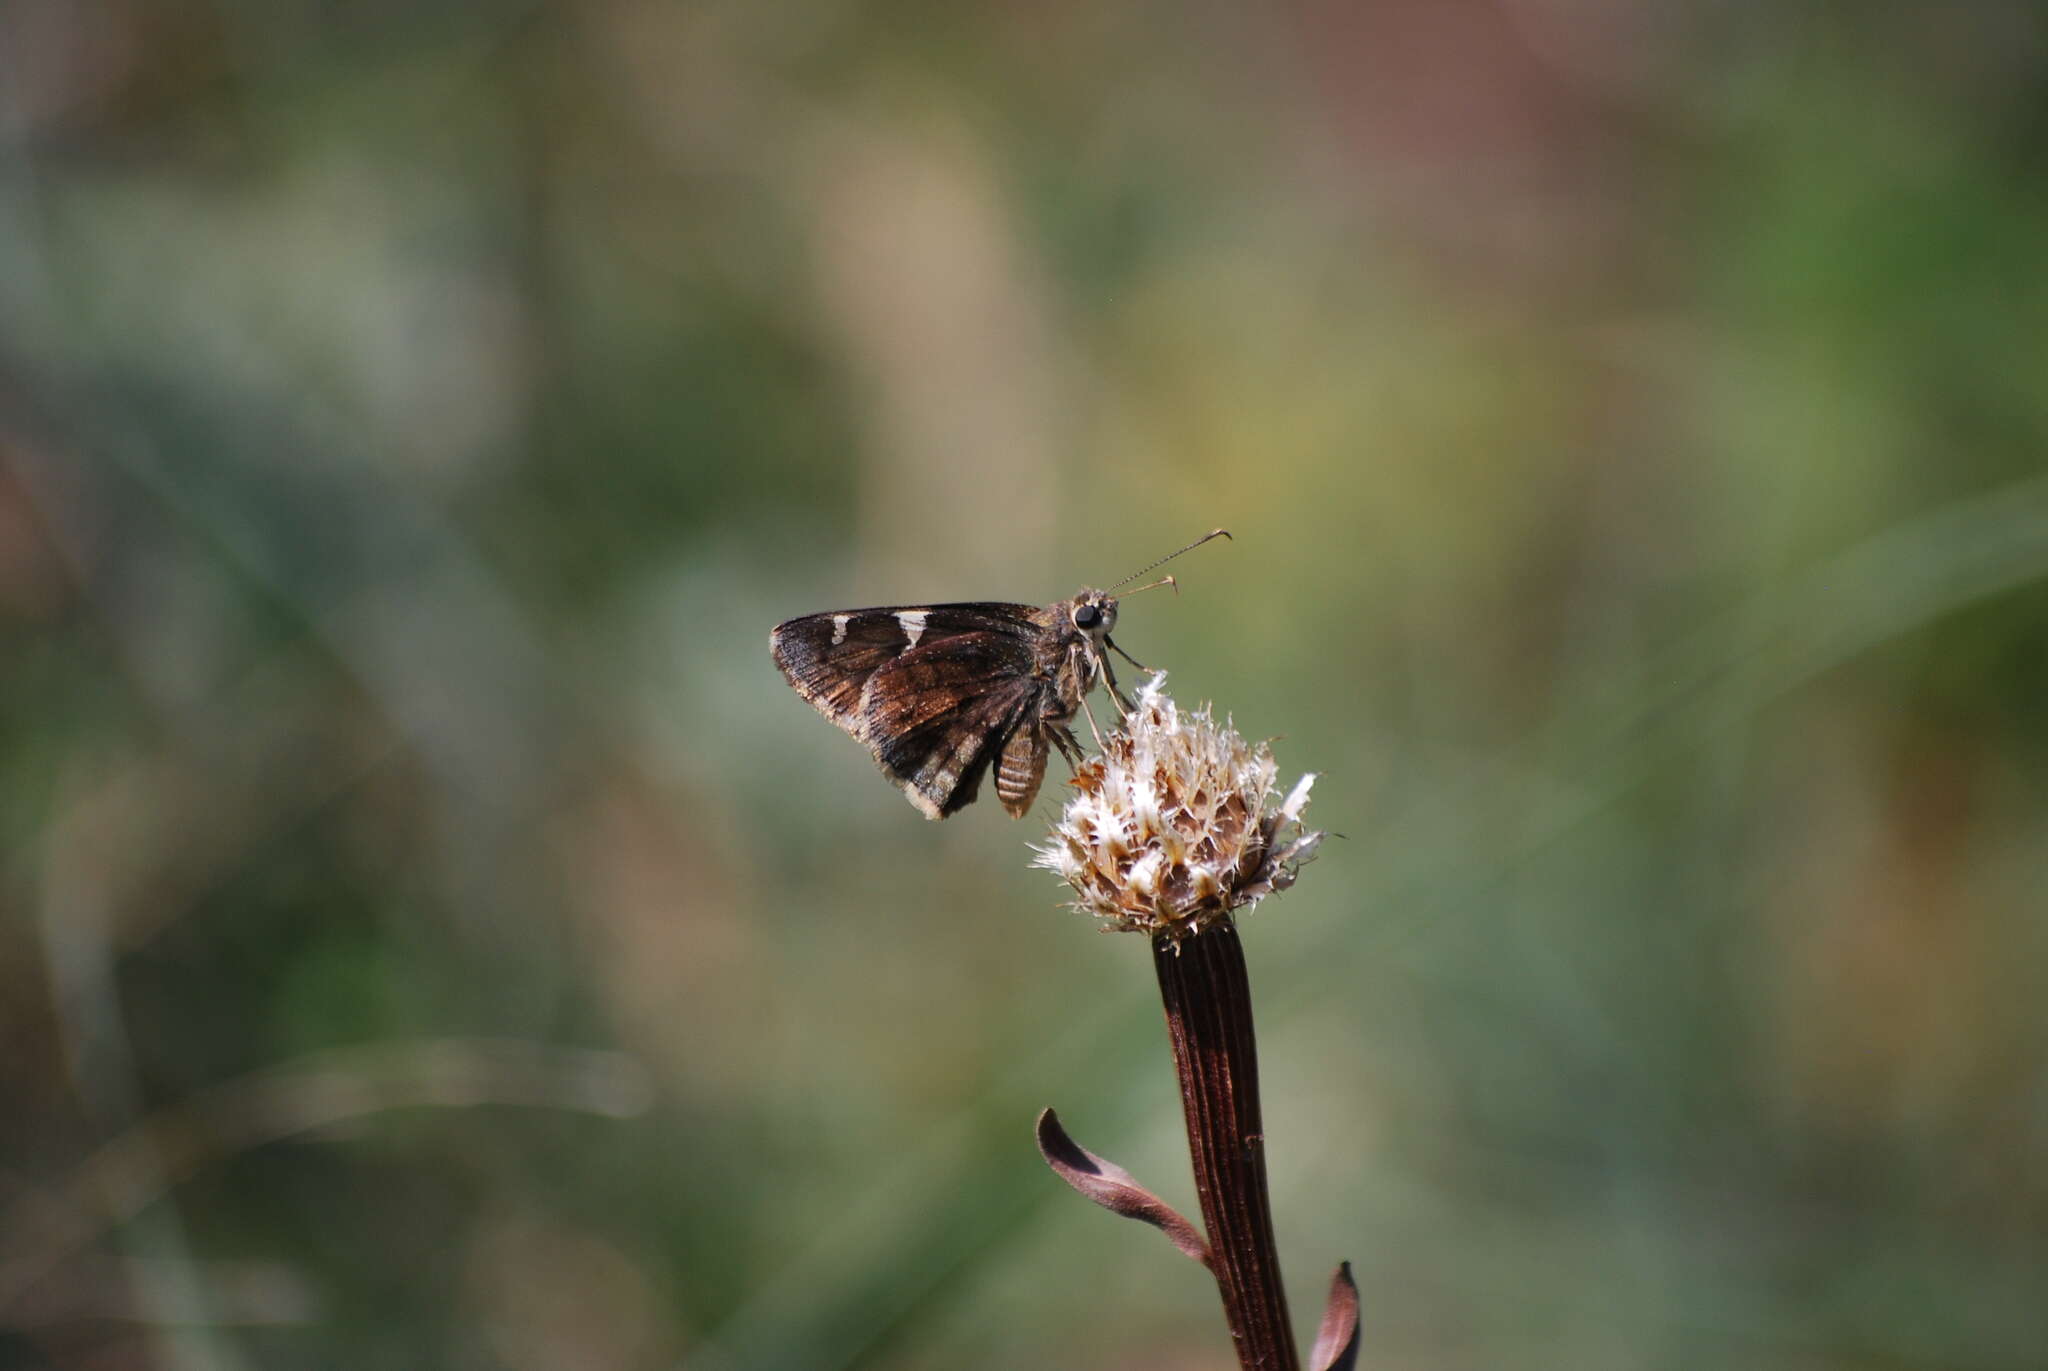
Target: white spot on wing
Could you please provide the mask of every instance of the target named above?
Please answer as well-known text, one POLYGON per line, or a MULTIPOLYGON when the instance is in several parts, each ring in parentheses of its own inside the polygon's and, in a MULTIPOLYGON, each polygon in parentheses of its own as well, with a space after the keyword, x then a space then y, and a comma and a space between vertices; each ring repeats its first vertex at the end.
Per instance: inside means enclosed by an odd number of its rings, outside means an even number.
POLYGON ((834 629, 831 644, 835 646, 840 645, 845 640, 848 624, 853 616, 849 614, 834 614, 832 618, 834 629))
POLYGON ((906 650, 916 647, 926 628, 927 611, 921 610, 897 611, 896 616, 904 631, 907 639, 906 650))

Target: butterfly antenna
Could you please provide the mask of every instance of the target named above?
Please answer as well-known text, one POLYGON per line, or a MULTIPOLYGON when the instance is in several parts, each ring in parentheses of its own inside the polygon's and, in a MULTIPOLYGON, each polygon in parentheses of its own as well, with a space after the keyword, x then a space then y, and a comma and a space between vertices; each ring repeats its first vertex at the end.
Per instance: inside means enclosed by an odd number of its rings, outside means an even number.
POLYGON ((1121 586, 1138 579, 1167 562, 1218 537, 1232 539, 1227 529, 1217 528, 1172 553, 1158 559, 1107 588, 1112 591, 1121 586))

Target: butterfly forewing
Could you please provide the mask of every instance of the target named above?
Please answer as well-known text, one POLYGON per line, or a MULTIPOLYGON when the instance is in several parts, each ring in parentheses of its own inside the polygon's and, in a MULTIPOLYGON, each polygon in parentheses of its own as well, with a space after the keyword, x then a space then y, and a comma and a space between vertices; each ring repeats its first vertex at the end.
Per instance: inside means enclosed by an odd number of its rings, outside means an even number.
POLYGON ((773 656, 794 688, 834 722, 868 746, 882 769, 929 818, 943 818, 974 800, 981 780, 1000 754, 1005 763, 996 788, 1007 810, 1021 816, 1035 795, 1046 755, 1039 722, 1049 684, 1038 670, 1041 647, 1056 627, 1051 613, 1037 607, 989 601, 924 607, 889 607, 804 616, 779 625, 770 636, 773 656), (1020 734, 1039 741, 1019 746, 1012 741, 1020 734), (1020 773, 1035 759, 1037 771, 1027 778, 1020 773))
POLYGON ((850 730, 857 719, 861 693, 871 675, 904 650, 904 632, 888 610, 805 616, 779 625, 771 635, 771 654, 793 687, 831 720, 850 730))

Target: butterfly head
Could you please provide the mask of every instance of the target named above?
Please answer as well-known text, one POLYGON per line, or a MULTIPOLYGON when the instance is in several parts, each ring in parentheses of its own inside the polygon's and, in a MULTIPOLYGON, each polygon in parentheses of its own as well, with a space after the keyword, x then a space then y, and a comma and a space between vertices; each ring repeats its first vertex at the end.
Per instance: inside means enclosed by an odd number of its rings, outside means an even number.
POLYGON ((1075 628, 1099 643, 1113 630, 1117 619, 1118 599, 1101 590, 1084 589, 1073 597, 1066 607, 1067 615, 1075 628))

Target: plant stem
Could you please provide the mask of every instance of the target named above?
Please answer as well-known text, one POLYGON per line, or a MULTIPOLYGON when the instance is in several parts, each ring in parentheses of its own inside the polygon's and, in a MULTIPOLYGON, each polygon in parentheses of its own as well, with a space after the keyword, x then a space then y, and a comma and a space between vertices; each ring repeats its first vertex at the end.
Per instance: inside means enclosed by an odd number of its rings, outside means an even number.
POLYGON ((1175 1064, 1180 1080, 1194 1176, 1226 1319, 1245 1371, 1298 1371, 1299 1361, 1290 1326, 1268 1196, 1250 987, 1242 946, 1233 922, 1226 919, 1177 944, 1164 937, 1153 940, 1153 952, 1175 1064))

